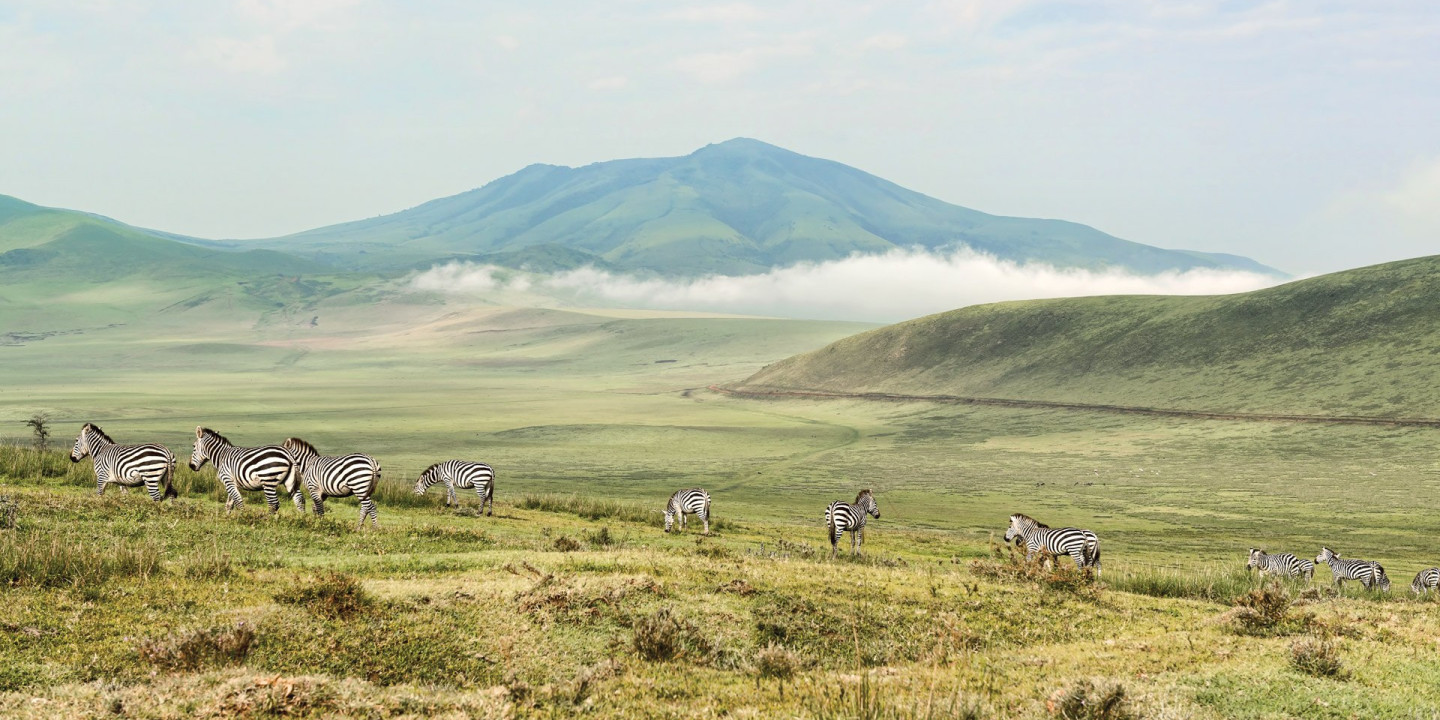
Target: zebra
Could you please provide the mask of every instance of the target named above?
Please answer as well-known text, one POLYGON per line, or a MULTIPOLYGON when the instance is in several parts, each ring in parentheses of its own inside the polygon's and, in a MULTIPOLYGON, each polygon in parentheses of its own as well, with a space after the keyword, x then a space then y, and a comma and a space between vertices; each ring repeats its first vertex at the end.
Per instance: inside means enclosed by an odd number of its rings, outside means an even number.
POLYGON ((359 528, 363 528, 367 515, 378 529, 378 510, 373 497, 381 476, 380 464, 372 456, 357 453, 340 456, 321 456, 313 445, 299 438, 292 437, 286 439, 282 444, 296 462, 303 483, 311 498, 315 515, 324 516, 324 502, 327 497, 357 497, 360 502, 360 517, 359 528))
POLYGON ((1027 551, 1026 559, 1031 562, 1037 553, 1045 553, 1057 556, 1068 555, 1076 562, 1077 568, 1093 567, 1098 576, 1101 568, 1101 555, 1098 537, 1091 531, 1072 527, 1053 529, 1026 515, 1017 513, 1010 516, 1010 524, 1004 537, 1007 543, 1019 538, 1024 540, 1027 551))
POLYGON ((429 487, 439 482, 444 482, 447 492, 447 507, 457 504, 455 489, 474 488, 481 501, 481 509, 487 515, 493 515, 493 501, 495 474, 490 465, 456 459, 433 464, 420 474, 414 490, 417 495, 423 495, 429 487))
POLYGON ((1391 583, 1379 562, 1354 559, 1343 559, 1330 548, 1322 546, 1321 552, 1314 561, 1318 563, 1324 562, 1330 566, 1337 591, 1343 589, 1344 580, 1358 580, 1366 590, 1378 588, 1388 593, 1391 583))
POLYGON ((704 524, 704 534, 709 535, 709 525, 711 501, 710 493, 702 489, 695 488, 676 491, 669 499, 664 513, 665 525, 665 532, 670 533, 678 515, 681 531, 685 528, 687 514, 695 514, 704 524))
POLYGON ((832 559, 838 556, 838 542, 844 532, 850 531, 852 540, 852 553, 858 554, 863 546, 864 538, 864 529, 868 520, 867 515, 880 519, 878 505, 870 489, 863 489, 857 495, 854 503, 846 503, 842 501, 834 501, 826 508, 825 517, 828 538, 832 547, 832 559))
POLYGON ((1411 583, 1411 591, 1417 595, 1427 594, 1431 590, 1440 588, 1440 567, 1432 567, 1419 572, 1411 583))
POLYGON ((144 486, 151 499, 156 502, 179 496, 172 486, 176 461, 172 452, 162 444, 118 445, 95 424, 87 423, 81 429, 70 455, 71 463, 78 462, 88 455, 92 458, 97 486, 97 495, 103 496, 106 485, 112 482, 123 487, 144 486))
POLYGON ((236 447, 226 438, 213 430, 196 426, 196 438, 189 467, 197 471, 208 461, 215 463, 217 475, 227 492, 226 511, 230 512, 244 502, 239 490, 261 490, 272 515, 278 512, 279 502, 277 487, 282 483, 301 513, 305 512, 304 494, 298 483, 298 469, 295 461, 283 447, 276 445, 256 447, 236 447))
POLYGON ((1290 553, 1268 554, 1264 550, 1251 547, 1249 551, 1249 558, 1247 562, 1247 571, 1251 569, 1257 569, 1262 577, 1271 574, 1277 574, 1288 577, 1304 577, 1308 583, 1313 581, 1315 564, 1308 560, 1301 559, 1290 553))

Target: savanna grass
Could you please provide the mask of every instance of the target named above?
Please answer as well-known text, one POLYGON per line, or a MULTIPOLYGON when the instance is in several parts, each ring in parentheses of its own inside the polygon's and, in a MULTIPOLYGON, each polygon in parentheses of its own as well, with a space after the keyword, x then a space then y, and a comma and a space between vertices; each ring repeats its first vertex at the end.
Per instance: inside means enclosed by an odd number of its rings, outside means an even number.
POLYGON ((0 584, 48 587, 94 587, 116 577, 145 578, 160 574, 163 570, 161 548, 149 542, 101 541, 52 533, 31 532, 24 529, 0 534, 0 584))

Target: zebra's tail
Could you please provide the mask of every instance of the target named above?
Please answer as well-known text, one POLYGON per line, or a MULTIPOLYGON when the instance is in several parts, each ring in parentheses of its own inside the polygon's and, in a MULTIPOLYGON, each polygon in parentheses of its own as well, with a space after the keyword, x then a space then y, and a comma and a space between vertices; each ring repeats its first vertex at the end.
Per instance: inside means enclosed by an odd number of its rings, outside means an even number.
POLYGON ((832 556, 835 552, 837 547, 837 540, 835 530, 834 512, 828 507, 825 514, 827 533, 827 540, 832 546, 832 556))
POLYGON ((167 499, 178 498, 178 494, 173 485, 176 468, 176 459, 172 456, 170 459, 167 471, 163 479, 165 489, 161 499, 167 499))

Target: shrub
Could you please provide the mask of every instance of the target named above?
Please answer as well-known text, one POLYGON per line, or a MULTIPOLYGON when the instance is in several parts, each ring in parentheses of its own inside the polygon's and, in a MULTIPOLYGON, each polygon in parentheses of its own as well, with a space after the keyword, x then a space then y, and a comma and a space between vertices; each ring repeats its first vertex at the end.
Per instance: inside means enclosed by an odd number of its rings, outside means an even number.
POLYGON ((652 615, 639 618, 634 622, 632 643, 634 651, 643 659, 654 662, 661 662, 684 657, 703 659, 708 657, 713 649, 709 641, 700 634, 699 628, 690 622, 675 618, 669 608, 662 608, 652 615))
POLYGON ((220 550, 218 543, 213 543, 207 548, 199 550, 188 559, 184 569, 184 574, 187 578, 202 580, 217 580, 231 578, 235 573, 230 555, 220 550))
POLYGON ((0 495, 0 529, 13 529, 17 527, 18 505, 9 495, 0 495))
POLYGON ((233 627, 215 628, 179 632, 163 638, 142 640, 137 649, 142 659, 154 665, 171 670, 192 671, 205 666, 239 664, 245 660, 255 637, 254 628, 242 620, 233 627))
POLYGON ((1091 568, 1079 569, 1065 557, 1048 559, 1041 554, 1032 560, 1027 560, 1024 552, 1011 545, 999 545, 991 542, 991 560, 973 560, 970 567, 973 573, 985 577, 1014 580, 1039 584, 1042 588, 1060 591, 1091 598, 1097 596, 1099 589, 1091 568))
POLYGON ((1338 650, 1338 642, 1314 638, 1304 638, 1293 643, 1290 652, 1290 664, 1296 670, 1313 676, 1342 679, 1349 674, 1344 670, 1338 650))
POLYGON ((772 643, 757 652, 754 662, 757 685, 757 689, 761 678, 777 680, 780 699, 784 698, 784 683, 793 678, 800 666, 800 662, 796 655, 782 646, 772 643))
POLYGON ((597 530, 585 534, 587 542, 593 547, 599 549, 612 549, 620 546, 621 542, 612 536, 608 526, 603 526, 597 530))
POLYGON ((1309 627, 1311 618, 1307 615, 1291 613, 1292 599, 1279 582, 1270 582, 1237 598, 1231 614, 1237 633, 1249 635, 1277 635, 1300 631, 1309 627))
POLYGON ((1081 680, 1068 690, 1058 692, 1047 701, 1047 708, 1051 714, 1066 720, 1135 720, 1139 717, 1131 710, 1123 685, 1117 683, 1109 688, 1102 688, 1087 680, 1081 680))
POLYGON ((580 550, 582 546, 579 542, 567 536, 560 536, 555 539, 553 543, 554 549, 561 552, 572 552, 580 550))
POLYGON ((290 589, 275 595, 274 599, 281 603, 302 606, 323 617, 334 619, 348 619, 368 609, 374 603, 358 580, 350 574, 331 571, 302 582, 290 589))

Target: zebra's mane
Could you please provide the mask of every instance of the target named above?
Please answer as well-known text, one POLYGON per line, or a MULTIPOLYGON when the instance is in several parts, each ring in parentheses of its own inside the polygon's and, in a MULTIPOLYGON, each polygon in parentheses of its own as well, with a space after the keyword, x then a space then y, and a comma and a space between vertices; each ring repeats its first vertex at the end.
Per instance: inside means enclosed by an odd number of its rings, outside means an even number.
POLYGON ((299 438, 292 437, 286 439, 283 444, 296 446, 298 447, 307 453, 318 455, 320 454, 316 448, 311 444, 299 438))
POLYGON ((201 434, 215 438, 227 445, 235 446, 227 437, 226 437, 211 429, 202 427, 201 430, 201 434))
POLYGON ((114 440, 112 439, 103 431, 97 426, 92 423, 86 423, 86 427, 92 431, 109 444, 116 444, 114 440))
POLYGON ((862 498, 868 495, 874 495, 870 489, 862 489, 857 495, 855 500, 855 504, 859 504, 862 498))
POLYGON ((420 474, 420 478, 427 474, 439 467, 444 462, 438 462, 431 465, 424 470, 420 474))
POLYGON ((1018 519, 1023 523, 1028 523, 1040 528, 1049 528, 1050 526, 1022 513, 1017 513, 1012 515, 1012 519, 1018 519))

